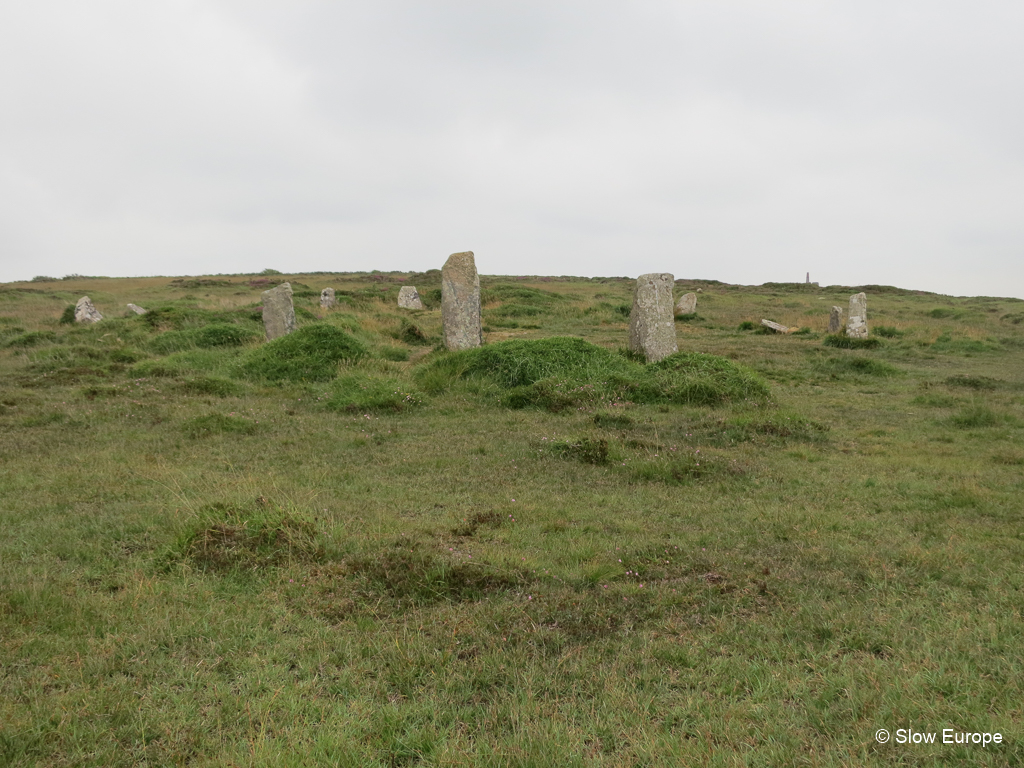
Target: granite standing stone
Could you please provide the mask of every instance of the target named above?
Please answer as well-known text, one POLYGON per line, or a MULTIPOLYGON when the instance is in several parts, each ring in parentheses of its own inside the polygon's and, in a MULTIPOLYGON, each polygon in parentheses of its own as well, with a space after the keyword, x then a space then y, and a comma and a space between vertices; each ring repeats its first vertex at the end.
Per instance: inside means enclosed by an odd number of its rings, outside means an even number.
POLYGON ((270 341, 288 334, 296 330, 296 322, 293 301, 293 294, 290 283, 286 282, 262 293, 263 307, 263 318, 267 340, 270 341))
POLYGON ((833 334, 840 332, 843 326, 843 311, 841 307, 833 306, 831 309, 828 324, 828 333, 833 334))
POLYGON ((473 252, 452 253, 442 268, 442 321, 445 347, 450 350, 466 349, 481 346, 483 342, 480 301, 480 283, 473 252))
POLYGON ((320 298, 320 306, 324 309, 329 309, 337 305, 334 288, 326 288, 322 290, 320 298))
POLYGON ((417 290, 414 286, 403 286, 400 290, 398 296, 398 307, 409 309, 425 309, 417 290))
POLYGON ((697 297, 695 293, 687 293, 681 297, 675 309, 676 314, 693 314, 696 310, 697 297))
POLYGON ((848 317, 846 329, 846 336, 852 338, 868 338, 868 332, 866 302, 866 294, 862 292, 850 297, 848 317))
POLYGON ((75 309, 75 321, 79 323, 94 323, 102 320, 103 316, 95 307, 88 296, 84 296, 77 301, 75 309))
POLYGON ((128 303, 127 306, 128 309, 138 315, 146 314, 147 310, 139 306, 132 303, 128 303))
POLYGON ((649 362, 658 361, 678 351, 673 310, 672 291, 674 284, 674 276, 668 273, 649 273, 641 276, 637 279, 630 321, 629 347, 631 351, 643 353, 649 362))

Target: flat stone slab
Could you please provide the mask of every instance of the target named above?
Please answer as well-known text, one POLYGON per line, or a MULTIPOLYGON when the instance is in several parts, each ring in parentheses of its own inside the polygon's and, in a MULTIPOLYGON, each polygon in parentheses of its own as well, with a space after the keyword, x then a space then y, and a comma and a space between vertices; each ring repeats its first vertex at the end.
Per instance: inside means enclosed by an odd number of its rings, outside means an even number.
POLYGON ((128 303, 127 306, 128 309, 138 315, 142 315, 147 313, 147 310, 139 306, 132 303, 128 303))
POLYGON ((630 319, 629 350, 643 354, 649 363, 658 361, 678 351, 673 306, 672 291, 674 284, 674 276, 669 273, 650 273, 641 276, 637 279, 630 319))
POLYGON ((785 326, 766 319, 762 319, 760 324, 778 333, 786 334, 791 333, 796 329, 785 326))
POLYGON ((79 323, 94 323, 102 320, 103 316, 95 307, 88 296, 83 296, 77 301, 75 309, 75 321, 79 323))
POLYGON ((399 308, 412 309, 425 309, 417 290, 414 286, 404 286, 399 290, 397 302, 399 308))
POLYGON ((297 327, 293 302, 293 293, 290 283, 286 282, 262 293, 263 307, 263 318, 267 340, 270 341, 295 331, 297 327))
POLYGON ((483 341, 480 300, 480 282, 473 251, 450 254, 442 269, 442 323, 445 347, 450 350, 468 349, 481 346, 483 341))

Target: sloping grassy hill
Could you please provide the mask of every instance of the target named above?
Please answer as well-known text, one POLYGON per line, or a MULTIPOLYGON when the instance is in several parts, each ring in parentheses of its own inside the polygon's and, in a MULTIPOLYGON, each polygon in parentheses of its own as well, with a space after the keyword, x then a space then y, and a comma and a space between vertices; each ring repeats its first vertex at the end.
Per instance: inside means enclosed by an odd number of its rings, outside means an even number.
POLYGON ((633 280, 483 277, 485 349, 455 355, 440 350, 439 273, 66 280, 0 284, 0 764, 16 766, 315 766, 1020 765, 1024 554, 1024 300, 952 297, 866 285, 874 349, 828 346, 828 310, 863 287, 736 286, 679 280, 677 295, 700 288, 696 315, 677 318, 680 355, 648 367, 624 353, 633 280), (294 287, 300 332, 267 345, 260 324, 259 293, 285 279, 294 287), (1001 744, 900 744, 896 730, 1001 732, 1001 744), (107 319, 89 328, 60 322, 66 308, 87 293, 107 319), (416 284, 428 309, 400 312, 394 303, 401 284, 416 284), (802 329, 791 336, 761 334, 762 317, 802 329), (327 312, 317 305, 321 288, 334 287, 341 305, 327 312), (125 312, 127 301, 151 310, 142 317, 125 312))

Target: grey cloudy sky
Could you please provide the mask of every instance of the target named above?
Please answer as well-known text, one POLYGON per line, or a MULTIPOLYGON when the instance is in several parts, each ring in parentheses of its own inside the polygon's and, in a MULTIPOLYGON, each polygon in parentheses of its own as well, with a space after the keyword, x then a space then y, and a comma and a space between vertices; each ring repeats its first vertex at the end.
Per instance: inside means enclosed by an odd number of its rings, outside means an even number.
POLYGON ((1016 0, 699 0, 674 2, 383 0, 348 2, 229 0, 37 0, 0 3, 0 281, 45 274, 168 275, 276 270, 421 270, 440 266, 450 252, 473 249, 482 273, 632 275, 653 271, 749 284, 810 278, 825 284, 891 284, 946 293, 1024 296, 1024 4, 1016 0))

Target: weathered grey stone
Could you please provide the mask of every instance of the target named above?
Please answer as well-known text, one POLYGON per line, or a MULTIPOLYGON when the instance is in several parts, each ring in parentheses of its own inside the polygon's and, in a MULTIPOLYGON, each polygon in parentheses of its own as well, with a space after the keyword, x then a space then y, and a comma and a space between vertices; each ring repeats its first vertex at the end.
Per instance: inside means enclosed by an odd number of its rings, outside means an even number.
POLYGON ((403 286, 400 290, 398 296, 398 307, 409 309, 425 309, 423 305, 416 288, 413 286, 403 286))
POLYGON ((766 319, 762 319, 760 324, 778 333, 787 334, 793 332, 796 328, 791 328, 766 319))
POLYGON ((833 334, 837 333, 843 328, 843 311, 841 307, 833 306, 831 309, 828 324, 828 333, 833 334))
POLYGON ((146 314, 147 310, 136 305, 132 303, 128 303, 127 306, 128 309, 138 315, 146 314))
POLYGON ((868 332, 866 302, 866 294, 862 292, 850 297, 848 317, 846 328, 846 336, 852 338, 868 338, 868 332))
POLYGON ((262 292, 263 308, 262 312, 267 341, 272 340, 288 334, 296 330, 296 322, 293 301, 293 293, 289 282, 285 282, 272 289, 262 292))
POLYGON ((480 301, 480 283, 473 252, 452 253, 442 268, 442 321, 445 347, 451 350, 466 349, 480 346, 483 342, 480 301))
POLYGON ((695 293, 687 293, 681 297, 676 305, 675 312, 677 314, 693 314, 696 310, 697 297, 695 293))
POLYGON ((674 275, 667 273, 649 273, 641 276, 637 279, 630 319, 629 347, 631 351, 643 353, 649 362, 658 361, 678 351, 673 311, 672 290, 674 283, 674 275))
POLYGON ((322 290, 320 298, 320 306, 324 309, 329 309, 337 305, 334 288, 326 288, 322 290))
POLYGON ((95 307, 88 296, 84 296, 77 301, 75 309, 75 321, 79 323, 94 323, 102 320, 103 316, 95 307))

